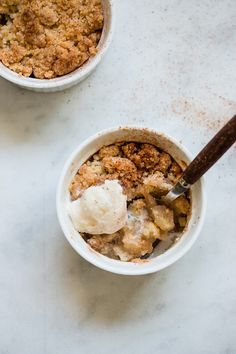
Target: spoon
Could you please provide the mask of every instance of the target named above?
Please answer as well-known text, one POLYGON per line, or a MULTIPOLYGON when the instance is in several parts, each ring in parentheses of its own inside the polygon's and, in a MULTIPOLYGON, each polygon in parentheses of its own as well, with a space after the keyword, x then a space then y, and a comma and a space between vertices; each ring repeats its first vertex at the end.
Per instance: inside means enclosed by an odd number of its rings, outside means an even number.
POLYGON ((176 184, 166 195, 161 198, 164 203, 169 204, 178 197, 183 194, 196 182, 217 162, 220 158, 233 144, 236 140, 236 115, 228 121, 228 122, 210 141, 199 153, 195 158, 188 166, 184 171, 182 176, 176 184))

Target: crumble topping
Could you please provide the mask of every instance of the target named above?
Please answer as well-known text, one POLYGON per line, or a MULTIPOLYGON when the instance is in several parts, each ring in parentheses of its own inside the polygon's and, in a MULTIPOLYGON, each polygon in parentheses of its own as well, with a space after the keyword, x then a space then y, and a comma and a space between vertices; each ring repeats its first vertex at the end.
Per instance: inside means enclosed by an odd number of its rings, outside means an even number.
POLYGON ((142 144, 142 148, 138 150, 137 144, 133 143, 129 143, 125 145, 124 145, 122 149, 124 153, 124 155, 134 163, 137 167, 138 168, 147 170, 151 169, 155 167, 159 161, 159 153, 155 147, 149 144, 142 144))
POLYGON ((64 75, 71 72, 80 66, 92 56, 96 54, 96 48, 100 39, 103 26, 102 0, 2 0, 0 6, 0 59, 2 63, 17 73, 27 77, 29 76, 41 79, 49 79, 64 75))
POLYGON ((164 241, 168 239, 169 233, 173 231, 181 232, 186 225, 190 211, 190 201, 188 196, 184 195, 175 200, 170 207, 159 203, 156 198, 166 194, 172 187, 182 173, 182 169, 173 159, 169 154, 150 144, 145 144, 133 142, 130 143, 120 142, 108 146, 104 146, 87 161, 82 165, 73 179, 70 186, 70 192, 72 200, 79 198, 83 191, 92 186, 104 183, 107 180, 118 180, 123 188, 123 193, 127 195, 128 199, 128 218, 124 227, 115 233, 110 235, 104 234, 96 235, 84 234, 83 236, 87 243, 96 251, 111 258, 123 261, 127 261, 142 262, 147 255, 151 254, 156 242, 164 241))

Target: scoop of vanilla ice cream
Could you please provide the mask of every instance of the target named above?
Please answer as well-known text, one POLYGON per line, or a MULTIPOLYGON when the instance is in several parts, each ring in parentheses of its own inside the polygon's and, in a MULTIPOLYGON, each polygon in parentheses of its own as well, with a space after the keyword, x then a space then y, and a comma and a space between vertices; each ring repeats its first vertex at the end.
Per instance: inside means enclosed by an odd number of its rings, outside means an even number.
POLYGON ((89 188, 85 190, 81 197, 75 201, 71 202, 69 206, 69 214, 76 230, 82 232, 93 234, 111 234, 116 232, 122 228, 125 224, 127 219, 127 198, 123 193, 121 186, 117 180, 106 180, 102 185, 89 187, 89 188))

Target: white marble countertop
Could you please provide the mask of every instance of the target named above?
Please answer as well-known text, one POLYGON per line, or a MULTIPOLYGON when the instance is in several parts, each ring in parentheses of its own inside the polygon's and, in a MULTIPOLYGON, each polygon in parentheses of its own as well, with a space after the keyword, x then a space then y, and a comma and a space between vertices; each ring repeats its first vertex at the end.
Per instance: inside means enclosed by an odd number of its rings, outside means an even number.
POLYGON ((57 220, 55 208, 55 191, 61 169, 69 153, 85 138, 103 128, 120 124, 140 124, 155 128, 175 136, 195 154, 226 120, 236 112, 236 57, 235 0, 181 0, 117 0, 117 20, 114 40, 108 54, 95 73, 80 85, 65 92, 45 95, 23 91, 0 78, 0 204, 1 208, 0 267, 0 354, 95 354, 144 354, 148 353, 179 354, 236 354, 235 330, 236 326, 236 224, 235 220, 236 198, 236 147, 232 148, 206 176, 208 206, 205 224, 199 239, 189 253, 173 266, 152 276, 126 277, 109 274, 90 265, 76 254, 64 238, 57 220))

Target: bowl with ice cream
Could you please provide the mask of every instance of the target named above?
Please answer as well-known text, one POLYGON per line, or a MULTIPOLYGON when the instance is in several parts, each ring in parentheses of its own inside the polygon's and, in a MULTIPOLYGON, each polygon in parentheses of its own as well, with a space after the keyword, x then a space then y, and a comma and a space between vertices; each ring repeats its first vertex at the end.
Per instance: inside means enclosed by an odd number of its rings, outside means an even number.
POLYGON ((191 160, 189 152, 180 144, 172 138, 164 134, 151 129, 136 127, 117 127, 100 132, 89 138, 78 147, 68 159, 62 172, 57 191, 57 211, 60 224, 67 239, 72 246, 81 256, 94 265, 100 268, 117 274, 134 275, 153 273, 167 267, 183 256, 190 248, 199 235, 203 223, 205 208, 205 200, 202 180, 196 183, 189 192, 175 200, 172 204, 167 206, 161 202, 161 197, 167 193, 181 176, 184 169, 191 160))

